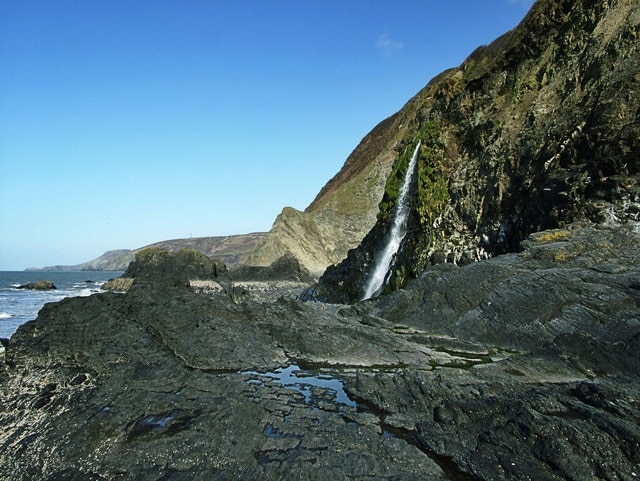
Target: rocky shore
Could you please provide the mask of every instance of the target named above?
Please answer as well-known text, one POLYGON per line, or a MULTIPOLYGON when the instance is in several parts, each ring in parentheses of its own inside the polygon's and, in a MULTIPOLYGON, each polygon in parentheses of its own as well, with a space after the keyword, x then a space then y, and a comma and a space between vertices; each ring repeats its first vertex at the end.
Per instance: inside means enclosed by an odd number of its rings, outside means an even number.
POLYGON ((640 9, 636 0, 537 1, 519 27, 472 53, 463 64, 436 77, 401 110, 372 131, 304 214, 287 208, 255 252, 254 265, 233 269, 194 250, 169 251, 154 247, 140 251, 123 276, 104 286, 111 291, 45 305, 36 319, 21 326, 5 346, 0 369, 0 479, 15 480, 487 480, 637 480, 640 476, 640 170, 638 37, 640 9), (420 139, 415 185, 410 188, 407 228, 383 296, 361 302, 362 287, 389 230, 408 156, 420 139), (317 270, 345 256, 344 261, 329 267, 316 283, 317 270), (384 190, 377 207, 371 200, 384 190))
POLYGON ((44 479, 192 480, 203 479, 394 479, 411 480, 590 479, 633 480, 640 476, 640 307, 640 235, 632 227, 576 226, 538 233, 525 242, 523 251, 460 267, 447 264, 432 267, 410 285, 386 297, 350 306, 301 301, 292 295, 239 296, 228 290, 189 286, 195 271, 225 286, 225 273, 202 266, 200 255, 184 252, 192 267, 158 253, 135 266, 136 275, 127 293, 108 292, 46 305, 35 320, 22 326, 8 344, 0 376, 0 478, 11 480, 44 479))

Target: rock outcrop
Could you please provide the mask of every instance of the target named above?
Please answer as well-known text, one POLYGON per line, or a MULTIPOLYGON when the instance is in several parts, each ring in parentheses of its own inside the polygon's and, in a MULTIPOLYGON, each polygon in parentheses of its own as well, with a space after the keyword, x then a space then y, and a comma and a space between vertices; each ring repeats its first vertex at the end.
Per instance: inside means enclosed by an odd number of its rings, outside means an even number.
POLYGON ((134 283, 145 284, 156 282, 179 285, 189 286, 191 281, 200 280, 221 283, 228 281, 228 273, 226 265, 217 259, 213 259, 195 250, 183 248, 176 252, 166 250, 155 247, 150 247, 137 252, 135 257, 121 277, 107 281, 102 287, 105 290, 124 293, 129 290, 134 283))
POLYGON ((42 280, 34 282, 25 284, 17 287, 18 289, 35 290, 53 290, 57 289, 55 285, 50 281, 46 280, 42 280))
POLYGON ((142 250, 137 253, 135 259, 121 277, 107 281, 102 287, 103 290, 125 293, 135 284, 159 282, 187 286, 207 292, 215 291, 227 293, 232 301, 237 301, 248 297, 256 297, 252 291, 260 291, 257 297, 262 298, 266 290, 273 294, 276 290, 285 295, 297 295, 312 285, 315 279, 292 255, 284 255, 267 267, 251 266, 239 266, 230 270, 216 258, 210 258, 195 250, 184 249, 174 252, 153 247, 142 250))
POLYGON ((290 254, 285 254, 267 267, 251 266, 243 265, 229 271, 229 276, 232 281, 271 281, 275 280, 290 281, 296 281, 309 284, 313 283, 314 278, 308 270, 302 266, 296 257, 290 254))
MULTIPOLYGON (((0 478, 10 480, 53 479, 238 479, 315 479, 491 480, 636 479, 640 462, 640 320, 640 234, 631 229, 572 225, 565 229, 543 232, 524 243, 524 251, 459 267, 447 263, 431 267, 404 289, 376 300, 352 306, 307 303, 283 297, 278 300, 231 302, 225 293, 206 293, 158 276, 146 276, 146 282, 134 282, 127 294, 103 293, 45 305, 36 320, 23 325, 8 343, 0 375, 0 478)), ((171 271, 166 259, 149 267, 153 271, 171 271)))
POLYGON ((184 248, 175 252, 153 247, 142 250, 137 253, 134 261, 130 263, 122 278, 134 278, 134 283, 140 281, 176 279, 184 281, 191 279, 217 279, 226 277, 228 272, 225 264, 216 259, 211 258, 195 250, 184 248))

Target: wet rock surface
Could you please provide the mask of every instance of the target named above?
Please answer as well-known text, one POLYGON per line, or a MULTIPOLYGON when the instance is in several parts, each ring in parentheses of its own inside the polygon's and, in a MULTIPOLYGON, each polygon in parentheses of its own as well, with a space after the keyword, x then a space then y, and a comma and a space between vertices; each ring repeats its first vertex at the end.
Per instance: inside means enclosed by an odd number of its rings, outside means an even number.
POLYGON ((523 251, 461 267, 446 265, 432 267, 410 285, 386 297, 349 306, 300 301, 290 296, 233 299, 224 291, 207 291, 149 274, 123 294, 108 292, 46 305, 36 320, 23 325, 8 343, 0 376, 0 478, 12 480, 41 479, 470 479, 635 479, 640 473, 640 388, 638 382, 640 353, 640 235, 630 227, 607 228, 576 225, 566 229, 540 233, 526 242, 523 251))

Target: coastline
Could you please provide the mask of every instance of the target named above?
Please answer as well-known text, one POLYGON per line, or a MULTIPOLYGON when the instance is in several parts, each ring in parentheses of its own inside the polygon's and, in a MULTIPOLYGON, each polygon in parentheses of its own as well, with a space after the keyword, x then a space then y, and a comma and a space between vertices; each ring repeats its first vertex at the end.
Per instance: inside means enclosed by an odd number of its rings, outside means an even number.
POLYGON ((0 320, 0 338, 9 338, 23 323, 36 318, 39 311, 46 303, 59 301, 67 297, 86 296, 102 291, 102 285, 111 278, 120 276, 122 271, 54 271, 46 272, 24 271, 0 271, 0 313, 4 314, 0 320), (44 280, 52 282, 57 288, 49 291, 26 290, 18 289, 18 286, 44 280))

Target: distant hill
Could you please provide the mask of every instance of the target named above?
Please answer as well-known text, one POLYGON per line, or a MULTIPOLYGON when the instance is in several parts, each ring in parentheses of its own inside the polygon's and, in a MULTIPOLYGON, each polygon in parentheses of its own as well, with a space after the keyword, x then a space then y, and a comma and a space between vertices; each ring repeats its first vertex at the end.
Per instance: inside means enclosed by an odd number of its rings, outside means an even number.
POLYGON ((122 271, 126 269, 138 251, 150 247, 156 247, 176 252, 182 248, 194 249, 210 257, 214 257, 222 261, 229 267, 235 267, 240 264, 244 263, 257 244, 261 241, 266 233, 251 233, 247 234, 213 237, 206 237, 168 240, 159 242, 133 250, 123 249, 107 251, 99 257, 90 261, 75 265, 62 265, 48 266, 41 268, 28 268, 27 271, 122 271))
POLYGON ((105 252, 103 255, 93 260, 83 263, 75 265, 59 265, 47 266, 42 268, 32 267, 25 269, 27 271, 114 271, 125 270, 129 263, 134 257, 134 251, 129 249, 119 249, 105 252))

